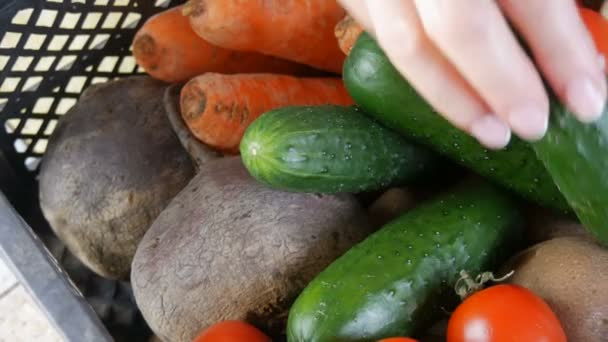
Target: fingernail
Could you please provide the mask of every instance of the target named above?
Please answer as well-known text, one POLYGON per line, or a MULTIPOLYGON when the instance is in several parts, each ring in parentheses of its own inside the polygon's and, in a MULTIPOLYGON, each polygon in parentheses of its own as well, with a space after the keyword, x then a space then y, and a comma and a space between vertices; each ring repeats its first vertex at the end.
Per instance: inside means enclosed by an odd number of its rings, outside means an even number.
POLYGON ((603 54, 599 54, 598 57, 598 63, 602 71, 605 71, 606 64, 605 57, 603 54))
POLYGON ((474 121, 471 127, 471 134, 483 145, 492 149, 500 149, 506 146, 509 142, 511 136, 511 132, 508 126, 503 121, 492 115, 486 115, 474 121))
POLYGON ((598 119, 601 115, 605 106, 606 96, 605 88, 599 85, 590 78, 584 78, 571 82, 567 88, 566 97, 570 108, 581 121, 586 122, 592 122, 598 119))
POLYGON ((533 105, 524 106, 511 111, 508 117, 509 123, 514 132, 524 140, 533 141, 538 140, 544 136, 548 126, 548 111, 543 111, 539 106, 533 105))

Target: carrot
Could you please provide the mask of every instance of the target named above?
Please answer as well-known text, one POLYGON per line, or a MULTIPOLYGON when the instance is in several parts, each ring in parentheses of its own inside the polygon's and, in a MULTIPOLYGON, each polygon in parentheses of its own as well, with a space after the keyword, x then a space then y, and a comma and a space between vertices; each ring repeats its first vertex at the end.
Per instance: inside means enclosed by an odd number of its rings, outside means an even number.
POLYGON ((237 153, 241 139, 247 127, 264 112, 277 108, 292 105, 319 105, 323 104, 352 105, 353 101, 339 78, 297 78, 289 76, 272 74, 253 74, 225 75, 213 73, 208 73, 191 79, 181 90, 181 111, 183 119, 194 136, 209 146, 221 151, 229 153, 237 153))
POLYGON ((133 54, 138 64, 149 74, 154 78, 168 82, 181 82, 206 72, 220 72, 228 74, 246 72, 268 72, 301 75, 307 75, 312 68, 273 57, 251 52, 239 52, 218 47, 207 42, 194 33, 187 17, 182 14, 183 6, 178 6, 157 14, 147 20, 134 37, 133 46, 133 54))
POLYGON ((593 10, 586 8, 579 8, 579 12, 583 21, 592 37, 594 42, 599 53, 606 57, 608 54, 608 21, 599 13, 593 10))
POLYGON ((344 54, 348 55, 357 40, 359 36, 363 31, 362 26, 356 22, 353 18, 347 15, 336 25, 334 33, 340 47, 344 54))
POLYGON ((345 11, 333 0, 257 0, 237 1, 215 0, 190 0, 183 12, 189 15, 195 32, 208 41, 223 47, 243 51, 254 51, 298 62, 331 72, 340 73, 345 57, 338 47, 333 31, 335 26, 345 15, 345 11))

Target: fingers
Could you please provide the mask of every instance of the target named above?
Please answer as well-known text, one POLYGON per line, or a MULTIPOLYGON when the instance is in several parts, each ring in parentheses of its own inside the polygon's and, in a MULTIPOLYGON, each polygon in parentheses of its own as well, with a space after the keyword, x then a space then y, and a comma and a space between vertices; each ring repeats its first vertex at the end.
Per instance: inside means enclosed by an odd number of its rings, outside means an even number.
POLYGON ((493 111, 510 125, 514 133, 526 140, 536 140, 542 137, 546 131, 548 124, 549 107, 548 100, 542 81, 533 64, 515 38, 494 1, 480 0, 455 1, 451 0, 415 0, 416 6, 425 30, 429 36, 452 62, 460 72, 481 95, 493 111))
POLYGON ((542 137, 547 129, 549 112, 549 102, 540 73, 515 37, 500 9, 499 4, 529 44, 541 71, 555 91, 581 121, 592 121, 602 113, 606 98, 606 83, 603 73, 605 61, 597 52, 572 0, 531 0, 527 1, 509 0, 490 1, 486 0, 340 0, 351 15, 375 37, 395 67, 432 106, 454 125, 476 137, 484 145, 491 148, 500 148, 508 143, 512 131, 525 140, 536 140, 542 137))
POLYGON ((603 111, 606 99, 606 81, 603 71, 603 61, 598 58, 598 52, 576 8, 575 2, 571 0, 529 0, 525 1, 515 0, 501 0, 501 5, 530 46, 540 68, 554 90, 581 121, 588 122, 593 121, 599 117, 603 111))
POLYGON ((477 138, 481 143, 490 148, 502 148, 507 144, 510 138, 510 129, 503 120, 489 114, 489 110, 476 93, 460 75, 457 71, 426 36, 417 15, 415 6, 411 0, 367 0, 368 17, 378 41, 393 64, 425 99, 448 120, 458 127, 468 132, 477 138))
POLYGON ((355 20, 357 22, 365 28, 367 32, 373 35, 373 25, 372 25, 367 12, 366 0, 337 0, 340 4, 355 20))

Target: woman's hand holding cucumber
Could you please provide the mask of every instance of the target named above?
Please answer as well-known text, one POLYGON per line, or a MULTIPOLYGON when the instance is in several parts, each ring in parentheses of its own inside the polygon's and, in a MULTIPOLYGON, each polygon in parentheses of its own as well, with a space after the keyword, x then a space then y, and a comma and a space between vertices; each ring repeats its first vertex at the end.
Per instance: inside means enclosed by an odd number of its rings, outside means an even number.
POLYGON ((497 149, 507 145, 512 133, 531 142, 540 139, 547 130, 549 111, 549 96, 542 79, 546 79, 551 89, 581 122, 592 122, 600 117, 606 101, 607 88, 604 73, 604 58, 597 50, 577 11, 576 2, 571 0, 548 1, 544 0, 519 1, 515 0, 490 1, 486 0, 341 0, 342 5, 376 38, 392 62, 401 73, 432 106, 455 126, 469 133, 487 147, 497 149), (531 49, 531 59, 511 29, 510 23, 531 49))

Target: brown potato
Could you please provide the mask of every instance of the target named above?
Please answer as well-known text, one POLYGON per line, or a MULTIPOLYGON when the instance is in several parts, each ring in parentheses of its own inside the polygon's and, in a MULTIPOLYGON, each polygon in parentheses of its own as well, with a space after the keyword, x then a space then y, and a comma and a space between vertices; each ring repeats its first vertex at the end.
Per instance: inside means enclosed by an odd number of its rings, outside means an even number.
POLYGON ((508 282, 524 286, 546 300, 559 318, 566 333, 569 341, 608 341, 608 250, 587 239, 579 237, 563 237, 550 240, 536 245, 517 255, 507 265, 503 271, 514 270, 515 272, 508 282))
POLYGON ((56 233, 72 252, 86 265, 100 275, 111 278, 126 278, 129 274, 131 262, 138 243, 157 215, 194 175, 194 168, 191 160, 172 130, 164 110, 162 100, 166 84, 142 76, 128 78, 89 87, 78 102, 62 119, 51 139, 40 170, 40 201, 44 215, 56 233))
POLYGON ((221 320, 232 319, 246 320, 274 335, 283 329, 289 306, 302 289, 323 269, 352 246, 367 236, 372 230, 364 211, 352 195, 324 195, 282 192, 265 187, 249 176, 239 157, 229 157, 204 165, 199 173, 159 216, 143 239, 134 258, 131 278, 136 300, 145 318, 155 333, 164 340, 174 342, 191 341, 200 331, 221 320))

